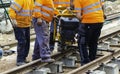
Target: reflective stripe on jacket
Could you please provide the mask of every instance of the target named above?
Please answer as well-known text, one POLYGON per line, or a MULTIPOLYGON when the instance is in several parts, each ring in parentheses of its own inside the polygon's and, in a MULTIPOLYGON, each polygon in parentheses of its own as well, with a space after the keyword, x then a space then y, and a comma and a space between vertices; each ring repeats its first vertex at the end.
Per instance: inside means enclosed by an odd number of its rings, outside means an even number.
POLYGON ((104 22, 104 18, 103 15, 104 17, 103 12, 101 2, 100 0, 74 0, 75 11, 79 13, 81 13, 81 18, 80 16, 82 23, 97 23, 104 22))
POLYGON ((50 22, 53 18, 54 12, 54 8, 53 1, 51 0, 36 0, 34 10, 33 17, 37 18, 41 18, 48 22, 50 22))
POLYGON ((33 17, 38 18, 44 19, 45 21, 50 22, 51 22, 51 21, 53 18, 54 12, 54 8, 53 1, 51 0, 36 0, 35 4, 33 17))
POLYGON ((31 26, 32 14, 34 5, 34 1, 32 0, 14 0, 14 2, 12 2, 12 3, 9 10, 9 14, 12 19, 16 19, 17 21, 17 26, 20 27, 27 27, 31 26))
POLYGON ((54 6, 57 7, 61 6, 62 7, 69 7, 70 5, 70 0, 53 0, 54 2, 54 6))

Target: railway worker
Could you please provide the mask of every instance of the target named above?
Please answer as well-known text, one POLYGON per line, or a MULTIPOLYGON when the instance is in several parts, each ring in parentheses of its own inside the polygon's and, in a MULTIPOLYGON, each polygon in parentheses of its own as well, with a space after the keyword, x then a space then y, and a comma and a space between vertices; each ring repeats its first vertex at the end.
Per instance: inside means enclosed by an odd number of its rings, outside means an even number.
MULTIPOLYGON (((61 7, 65 8, 70 7, 70 0, 53 0, 54 5, 55 9, 54 14, 55 17, 58 13, 59 15, 59 10, 58 12, 57 7, 61 7)), ((50 50, 53 51, 54 47, 54 39, 53 41, 54 37, 53 39, 54 29, 54 18, 51 22, 50 29, 50 50)))
POLYGON ((32 13, 34 4, 34 1, 32 0, 14 0, 14 2, 12 2, 12 3, 9 10, 9 14, 12 20, 14 29, 15 37, 18 42, 17 47, 17 62, 16 64, 17 66, 22 65, 26 63, 26 57, 28 56, 30 44, 30 29, 32 17, 32 13))
POLYGON ((41 61, 44 62, 51 62, 55 60, 53 59, 51 59, 51 54, 49 46, 49 21, 50 23, 53 18, 54 13, 52 12, 54 12, 54 8, 53 1, 51 0, 36 0, 35 3, 34 11, 33 15, 34 19, 33 17, 33 23, 36 34, 35 47, 34 46, 33 56, 32 60, 35 60, 41 58, 41 61))
POLYGON ((103 26, 104 18, 104 16, 102 8, 102 1, 98 0, 74 0, 74 8, 75 6, 76 15, 81 22, 79 28, 79 36, 78 45, 80 53, 81 61, 81 65, 83 65, 89 62, 94 60, 95 58, 96 60, 97 45, 98 39, 100 35, 102 26, 103 26), (89 49, 89 53, 88 51, 89 49))

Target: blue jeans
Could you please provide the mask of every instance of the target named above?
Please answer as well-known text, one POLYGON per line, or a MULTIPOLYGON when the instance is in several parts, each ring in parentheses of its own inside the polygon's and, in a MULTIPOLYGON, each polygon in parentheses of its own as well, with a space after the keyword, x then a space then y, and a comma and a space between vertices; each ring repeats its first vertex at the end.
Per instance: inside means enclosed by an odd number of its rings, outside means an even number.
POLYGON ((25 61, 27 56, 28 56, 30 45, 30 29, 28 26, 27 28, 23 28, 15 27, 14 29, 15 37, 18 42, 17 47, 17 62, 24 62, 25 61))

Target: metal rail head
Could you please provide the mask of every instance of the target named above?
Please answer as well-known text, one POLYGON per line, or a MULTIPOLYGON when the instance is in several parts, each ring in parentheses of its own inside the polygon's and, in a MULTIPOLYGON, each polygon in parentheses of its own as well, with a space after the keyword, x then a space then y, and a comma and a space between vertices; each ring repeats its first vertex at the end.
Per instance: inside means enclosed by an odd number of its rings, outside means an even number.
MULTIPOLYGON (((19 66, 9 70, 1 73, 0 74, 25 74, 26 71, 28 72, 28 71, 31 71, 31 68, 33 70, 33 68, 35 68, 36 66, 40 68, 46 65, 51 64, 51 63, 44 63, 39 61, 41 61, 41 59, 39 59, 26 64, 25 65, 19 66)), ((57 53, 51 56, 52 58, 54 58, 56 61, 62 58, 62 57, 70 55, 73 53, 73 50, 68 50, 63 52, 63 53, 57 53)), ((53 62, 52 63, 53 63, 53 62)))

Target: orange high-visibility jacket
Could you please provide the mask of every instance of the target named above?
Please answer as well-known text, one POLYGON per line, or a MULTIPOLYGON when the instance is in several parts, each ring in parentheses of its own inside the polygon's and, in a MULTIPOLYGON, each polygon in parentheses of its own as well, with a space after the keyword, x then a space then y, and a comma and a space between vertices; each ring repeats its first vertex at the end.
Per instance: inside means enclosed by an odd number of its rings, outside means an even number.
POLYGON ((48 22, 51 22, 52 18, 53 20, 54 12, 54 8, 53 1, 51 0, 36 0, 35 3, 35 4, 34 10, 33 17, 38 18, 40 18, 48 22))
POLYGON ((80 13, 81 14, 80 18, 82 19, 80 19, 82 23, 97 23, 104 22, 104 17, 102 16, 104 16, 102 8, 102 4, 101 6, 102 3, 100 2, 104 0, 74 0, 74 4, 76 12, 80 13))
POLYGON ((70 5, 70 0, 53 0, 54 2, 54 6, 57 7, 61 6, 62 7, 69 7, 70 5))
POLYGON ((55 8, 54 9, 54 13, 55 15, 60 14, 59 10, 55 8))
POLYGON ((17 23, 17 26, 20 27, 27 27, 31 26, 32 14, 33 9, 34 5, 34 1, 32 0, 14 0, 14 2, 12 2, 12 3, 9 10, 9 14, 12 19, 16 19, 17 23))

